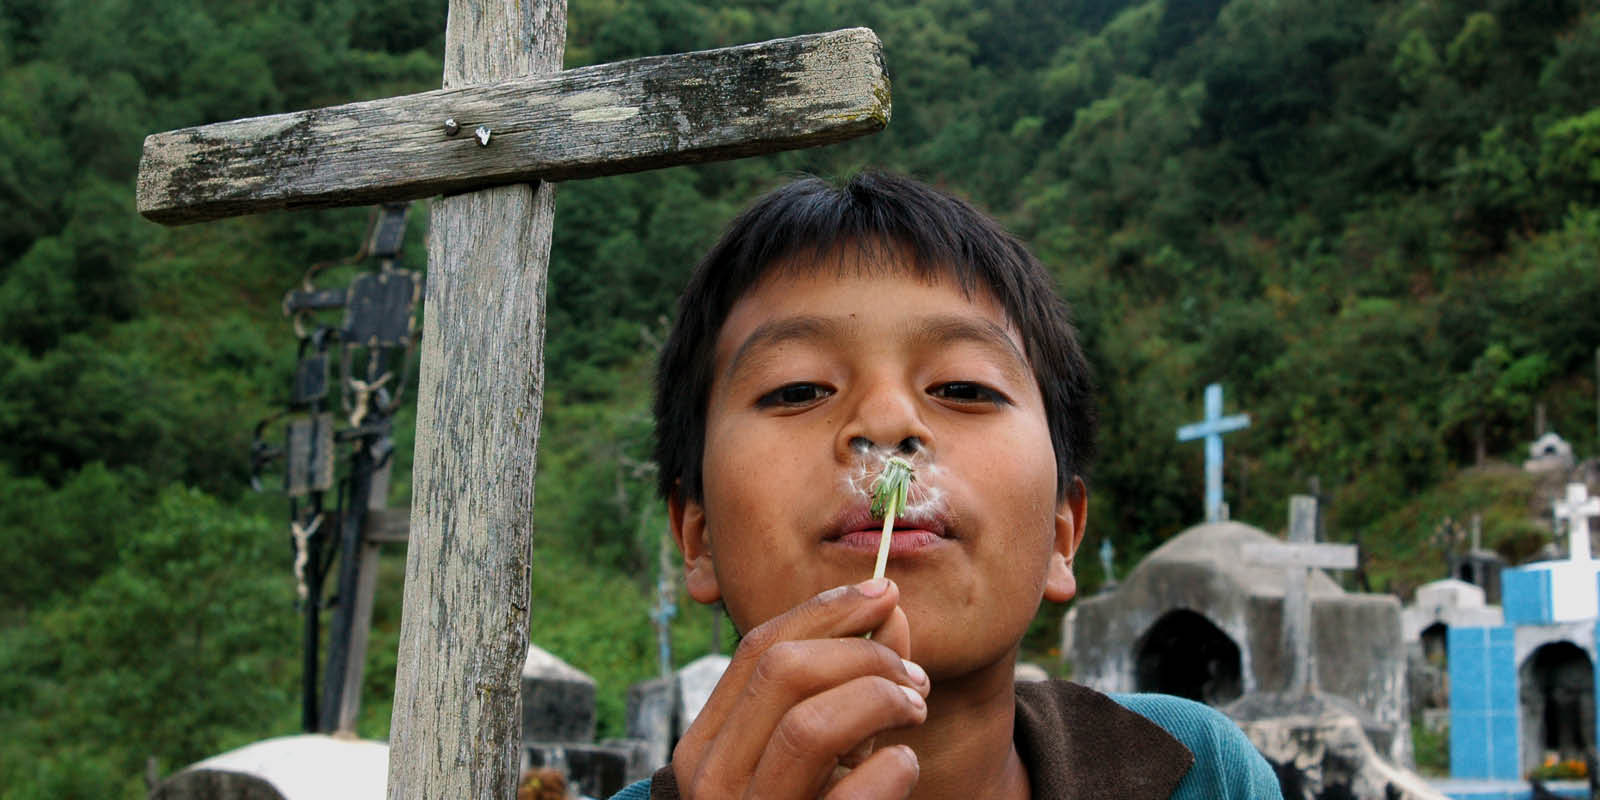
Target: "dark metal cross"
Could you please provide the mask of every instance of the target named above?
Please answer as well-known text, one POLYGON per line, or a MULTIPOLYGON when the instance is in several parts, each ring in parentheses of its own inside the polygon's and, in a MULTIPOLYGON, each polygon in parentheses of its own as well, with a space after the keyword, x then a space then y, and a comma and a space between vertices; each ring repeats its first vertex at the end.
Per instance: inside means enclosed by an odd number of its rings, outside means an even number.
POLYGON ((391 529, 408 518, 386 509, 393 450, 392 418, 404 395, 415 338, 415 309, 420 299, 421 275, 398 267, 409 202, 384 204, 375 214, 363 247, 346 265, 376 260, 379 269, 359 274, 347 288, 317 288, 312 280, 330 264, 317 264, 307 271, 302 287, 288 292, 283 299, 284 314, 292 319, 301 346, 287 409, 260 422, 251 448, 252 486, 262 491, 261 472, 276 462, 283 462, 283 487, 290 500, 290 522, 297 587, 305 617, 302 726, 307 732, 354 733, 375 589, 379 544, 394 537, 391 529), (331 631, 328 635, 325 677, 319 683, 320 622, 324 608, 324 583, 336 555, 339 564, 331 631), (329 404, 330 349, 338 365, 338 401, 349 426, 339 430, 329 404), (335 450, 347 443, 355 445, 343 477, 338 482, 337 503, 329 504, 326 497, 335 487, 335 450), (286 432, 283 446, 269 444, 266 430, 282 419, 286 432), (319 323, 319 316, 334 311, 344 312, 340 325, 319 323))
POLYGON ((412 515, 391 739, 389 798, 513 797, 520 737, 518 679, 528 640, 529 565, 535 465, 543 383, 544 292, 554 206, 552 182, 833 143, 879 130, 888 122, 889 101, 880 43, 869 29, 853 29, 726 49, 643 59, 561 72, 566 13, 562 0, 451 0, 446 35, 444 89, 422 94, 198 127, 147 137, 139 181, 139 210, 151 219, 175 225, 272 209, 365 204, 441 195, 432 206, 424 336, 422 340, 412 515))

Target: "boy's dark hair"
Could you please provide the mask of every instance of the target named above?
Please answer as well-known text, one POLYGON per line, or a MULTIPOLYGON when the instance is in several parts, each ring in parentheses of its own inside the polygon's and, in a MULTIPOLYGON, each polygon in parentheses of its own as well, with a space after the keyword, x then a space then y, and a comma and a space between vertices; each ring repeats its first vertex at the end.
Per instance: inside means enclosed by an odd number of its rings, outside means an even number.
POLYGON ((659 489, 665 498, 702 499, 702 469, 709 393, 713 379, 716 340, 732 306, 774 268, 805 269, 848 246, 902 249, 912 256, 910 268, 919 278, 953 277, 968 295, 980 288, 990 292, 1019 330, 1041 392, 1057 464, 1057 498, 1065 498, 1092 459, 1096 424, 1091 378, 1065 303, 1057 295, 1045 268, 1018 239, 968 203, 910 179, 881 173, 861 173, 839 189, 815 177, 798 180, 763 196, 732 222, 724 235, 698 264, 679 302, 678 316, 661 354, 656 378, 655 415, 659 489))

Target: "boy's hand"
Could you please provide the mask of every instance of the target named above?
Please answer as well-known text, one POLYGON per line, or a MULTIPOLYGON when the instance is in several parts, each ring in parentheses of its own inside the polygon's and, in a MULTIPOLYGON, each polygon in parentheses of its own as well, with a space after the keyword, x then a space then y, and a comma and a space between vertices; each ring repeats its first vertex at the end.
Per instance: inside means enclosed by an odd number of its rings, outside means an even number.
POLYGON ((922 669, 909 662, 909 630, 904 612, 898 607, 898 588, 886 578, 826 591, 747 633, 709 700, 673 752, 673 769, 681 796, 687 800, 755 797, 809 799, 825 794, 830 798, 904 798, 913 790, 919 771, 916 756, 908 747, 896 746, 870 753, 870 739, 880 732, 924 722, 930 682, 922 669), (835 781, 838 766, 853 767, 835 781))

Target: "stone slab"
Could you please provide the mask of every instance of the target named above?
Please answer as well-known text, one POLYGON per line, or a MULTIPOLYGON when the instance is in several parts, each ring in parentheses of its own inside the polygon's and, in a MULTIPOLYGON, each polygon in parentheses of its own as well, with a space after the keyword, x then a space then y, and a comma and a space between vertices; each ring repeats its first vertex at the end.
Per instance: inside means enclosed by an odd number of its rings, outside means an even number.
POLYGON ((318 733, 268 739, 198 762, 163 781, 151 795, 152 800, 385 800, 389 747, 381 742, 336 738, 318 733))

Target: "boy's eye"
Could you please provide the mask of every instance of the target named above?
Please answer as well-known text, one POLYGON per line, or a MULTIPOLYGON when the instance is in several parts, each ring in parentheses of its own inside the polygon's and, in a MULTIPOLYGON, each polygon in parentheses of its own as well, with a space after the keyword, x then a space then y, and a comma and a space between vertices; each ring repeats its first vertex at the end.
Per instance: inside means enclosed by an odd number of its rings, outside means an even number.
POLYGON ((761 407, 796 407, 808 405, 832 395, 834 390, 812 383, 793 383, 781 387, 758 398, 757 405, 761 407))
POLYGON ((935 386, 928 391, 935 397, 957 403, 968 404, 984 403, 1002 405, 1008 403, 1008 399, 995 390, 975 382, 950 382, 935 386))

